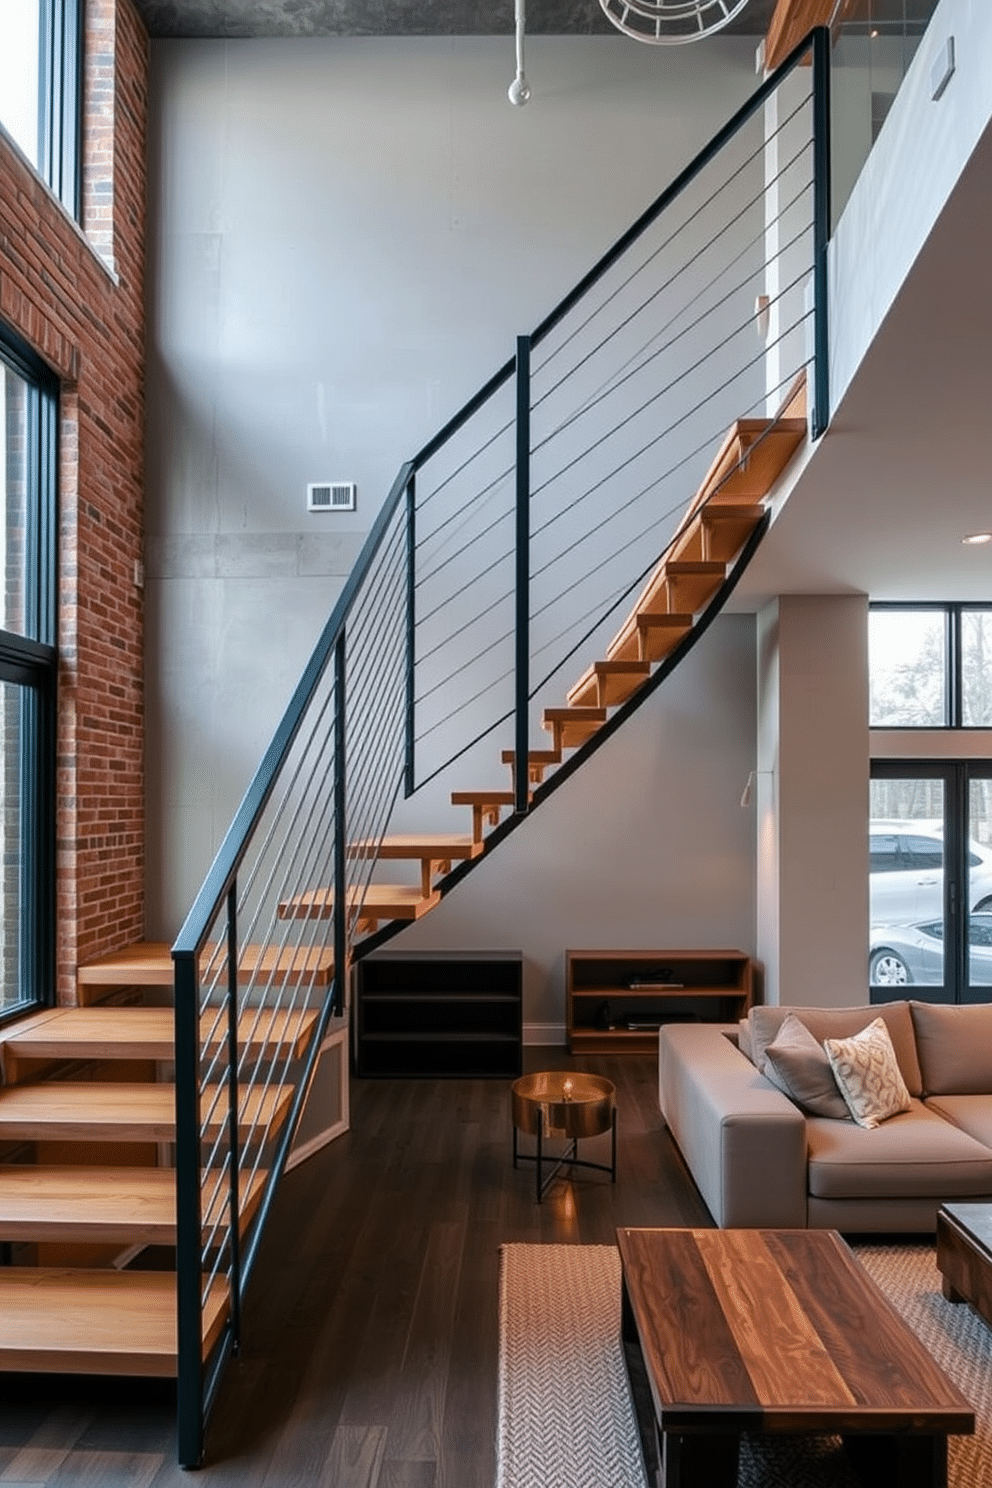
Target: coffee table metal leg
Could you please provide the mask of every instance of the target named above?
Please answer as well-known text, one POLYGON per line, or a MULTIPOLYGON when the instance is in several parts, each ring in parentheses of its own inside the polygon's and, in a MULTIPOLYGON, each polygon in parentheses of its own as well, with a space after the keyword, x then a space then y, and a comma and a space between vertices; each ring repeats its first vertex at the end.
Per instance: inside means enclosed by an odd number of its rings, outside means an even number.
POLYGON ((660 1477, 660 1488, 735 1488, 737 1481, 740 1438, 738 1434, 732 1432, 709 1435, 666 1433, 662 1433, 662 1459, 660 1477))
POLYGON ((875 1488, 882 1484, 892 1488, 947 1488, 947 1437, 943 1435, 915 1435, 858 1434, 844 1437, 845 1450, 861 1481, 868 1487, 875 1488))
POLYGON ((542 1176, 542 1145, 543 1117, 539 1116, 537 1124, 536 1151, 536 1202, 541 1203, 543 1195, 542 1176))

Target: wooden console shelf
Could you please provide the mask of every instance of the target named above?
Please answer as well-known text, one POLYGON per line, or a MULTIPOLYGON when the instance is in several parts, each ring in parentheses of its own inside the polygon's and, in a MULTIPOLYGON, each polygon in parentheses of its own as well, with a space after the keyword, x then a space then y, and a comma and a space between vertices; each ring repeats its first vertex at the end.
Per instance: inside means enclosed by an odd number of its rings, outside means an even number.
POLYGON ((750 956, 735 950, 567 950, 566 959, 567 1034, 571 1052, 650 1052, 657 1049, 657 1027, 664 1021, 735 1021, 746 1014, 752 1003, 753 970, 750 956))
POLYGON ((480 1077, 514 1078, 522 1072, 522 954, 518 952, 377 954, 358 962, 356 969, 357 1034, 356 1043, 356 1072, 359 1076, 480 1077))

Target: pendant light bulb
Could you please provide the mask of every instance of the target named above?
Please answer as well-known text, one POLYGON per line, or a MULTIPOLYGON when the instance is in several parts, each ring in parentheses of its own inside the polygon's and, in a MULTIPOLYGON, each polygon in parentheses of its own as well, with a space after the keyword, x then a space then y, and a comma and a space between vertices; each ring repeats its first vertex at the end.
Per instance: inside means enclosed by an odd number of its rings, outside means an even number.
POLYGON ((531 97, 531 90, 522 72, 515 77, 508 90, 508 99, 515 106, 524 106, 531 97))

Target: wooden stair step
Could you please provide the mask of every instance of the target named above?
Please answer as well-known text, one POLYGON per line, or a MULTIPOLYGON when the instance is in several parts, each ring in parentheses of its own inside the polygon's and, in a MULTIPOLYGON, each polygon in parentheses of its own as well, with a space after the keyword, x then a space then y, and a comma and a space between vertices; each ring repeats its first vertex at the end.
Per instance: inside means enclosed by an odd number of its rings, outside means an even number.
MULTIPOLYGON (((50 1081, 43 1083, 0 1088, 0 1139, 39 1140, 169 1142, 175 1138, 175 1087, 166 1083, 68 1082, 50 1081)), ((284 1084, 263 1090, 254 1088, 242 1091, 239 1106, 240 1120, 245 1129, 278 1130, 288 1114, 293 1095, 293 1087, 284 1084)), ((220 1086, 211 1086, 201 1092, 201 1111, 211 1133, 227 1121, 227 1093, 220 1086)))
POLYGON ((614 659, 595 661, 567 693, 567 701, 570 706, 614 707, 627 700, 647 678, 650 673, 650 664, 638 659, 614 659))
MULTIPOLYGON (((41 1372, 170 1377, 176 1375, 176 1278, 172 1272, 0 1267, 0 1370, 20 1372, 41 1372)), ((228 1300, 226 1283, 216 1278, 209 1285, 204 1305, 204 1357, 210 1352, 219 1337, 227 1317, 228 1300)))
POLYGON ((666 657, 692 629, 694 621, 692 614, 639 612, 631 615, 621 630, 611 643, 609 650, 610 657, 616 659, 629 658, 651 663, 666 657))
MULTIPOLYGON (((101 1242, 119 1244, 173 1245, 176 1237, 176 1173, 167 1167, 51 1167, 20 1164, 0 1168, 0 1241, 101 1242)), ((243 1229, 250 1221, 260 1204, 268 1174, 262 1171, 244 1177, 239 1195, 243 1229)), ((204 1182, 205 1228, 225 1221, 228 1201, 227 1185, 219 1189, 209 1175, 204 1182)))
POLYGON ((747 502, 763 499, 770 491, 781 473, 807 435, 806 418, 782 418, 775 422, 771 420, 745 419, 738 421, 734 439, 718 458, 700 489, 704 501, 747 502))
POLYGON ((472 810, 472 837, 477 843, 481 843, 486 825, 495 826, 499 824, 503 807, 513 807, 517 799, 513 790, 484 789, 453 791, 450 798, 453 805, 469 805, 472 810))
POLYGON ((575 748, 588 740, 606 720, 607 712, 605 707, 562 707, 545 709, 542 719, 542 727, 553 734, 556 751, 575 748))
POLYGON ((453 862, 474 859, 482 852, 482 844, 469 836, 438 834, 394 834, 377 841, 373 839, 355 842, 349 846, 349 856, 360 859, 403 860, 419 860, 421 864, 421 893, 426 898, 431 894, 434 878, 450 873, 453 862))
MULTIPOLYGON (((560 763, 562 756, 560 750, 551 749, 547 750, 530 750, 527 755, 529 784, 541 784, 546 770, 560 763)), ((510 766, 512 777, 515 781, 516 759, 516 750, 504 749, 501 754, 501 763, 510 766)))
MULTIPOLYGON (((357 920, 358 930, 373 931, 380 921, 397 920, 416 921, 440 902, 440 894, 435 891, 425 897, 418 886, 371 884, 362 891, 359 886, 352 886, 347 890, 346 903, 350 910, 361 902, 357 920)), ((334 913, 334 890, 330 888, 318 888, 295 896, 279 904, 278 913, 281 919, 329 919, 334 913)))
MULTIPOLYGON (((170 1060, 174 1055, 175 1029, 174 1011, 170 1008, 127 1006, 53 1009, 44 1020, 22 1030, 15 1028, 3 1043, 3 1059, 97 1059, 170 1060)), ((292 1042, 296 1056, 303 1052, 317 1017, 317 1010, 253 1009, 242 1010, 238 1022, 239 1048, 256 1058, 267 1046, 292 1042)), ((227 1037, 227 1016, 218 1012, 201 1017, 201 1039, 213 1046, 227 1037)))
POLYGON ((674 560, 715 561, 729 563, 739 552, 765 514, 765 509, 760 503, 734 506, 708 506, 696 514, 685 528, 681 530, 674 540, 670 551, 674 560))
MULTIPOLYGON (((77 985, 86 991, 136 986, 173 987, 174 975, 170 944, 166 942, 143 942, 116 951, 77 968, 77 985)), ((239 958, 239 982, 264 981, 277 985, 284 982, 301 981, 324 987, 333 982, 333 949, 329 947, 265 946, 249 945, 242 948, 239 958)), ((209 946, 201 956, 201 975, 224 973, 224 953, 209 946)))

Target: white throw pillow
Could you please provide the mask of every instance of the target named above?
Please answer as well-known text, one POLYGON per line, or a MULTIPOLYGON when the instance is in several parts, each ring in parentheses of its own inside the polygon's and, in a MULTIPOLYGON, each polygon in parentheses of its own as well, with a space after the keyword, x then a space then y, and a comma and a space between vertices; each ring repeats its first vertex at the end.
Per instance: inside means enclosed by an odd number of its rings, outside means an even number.
POLYGON ((887 1027, 881 1018, 877 1018, 858 1034, 846 1039, 825 1039, 824 1046, 839 1089, 855 1122, 866 1128, 874 1128, 889 1117, 910 1108, 911 1098, 901 1074, 887 1027))

